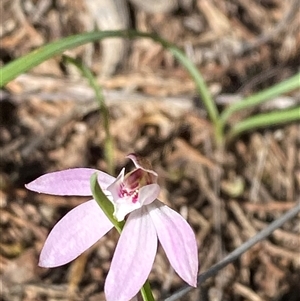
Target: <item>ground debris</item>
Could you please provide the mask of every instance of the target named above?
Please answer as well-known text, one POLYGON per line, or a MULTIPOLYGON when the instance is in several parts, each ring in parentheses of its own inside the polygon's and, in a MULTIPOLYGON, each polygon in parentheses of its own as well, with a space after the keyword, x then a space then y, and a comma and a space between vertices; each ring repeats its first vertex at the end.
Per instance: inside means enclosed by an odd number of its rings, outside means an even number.
MULTIPOLYGON (((110 126, 115 148, 116 175, 123 166, 130 167, 124 156, 135 151, 149 160, 158 174, 161 191, 160 199, 183 215, 194 229, 199 247, 201 271, 206 270, 295 205, 300 189, 299 127, 295 124, 265 129, 244 135, 232 143, 229 149, 220 150, 216 146, 213 129, 195 89, 194 82, 167 51, 150 40, 141 39, 130 42, 127 56, 119 67, 106 66, 114 75, 110 77, 101 76, 103 58, 97 46, 89 45, 67 52, 89 64, 103 88, 111 119, 110 126)), ((104 300, 103 287, 117 238, 113 231, 72 263, 50 270, 37 267, 38 256, 48 233, 53 226, 65 213, 89 198, 59 197, 33 193, 25 190, 24 184, 47 172, 74 167, 91 167, 107 171, 104 153, 105 136, 103 122, 93 91, 86 82, 70 69, 63 68, 58 57, 10 82, 1 93, 0 166, 0 250, 1 296, 4 301, 104 300)), ((297 50, 300 46, 299 20, 292 10, 297 1, 270 0, 266 1, 171 1, 175 5, 163 12, 148 11, 132 0, 127 3, 135 29, 157 33, 181 46, 201 71, 220 109, 246 95, 296 73, 297 50)), ((299 295, 299 270, 300 227, 299 216, 275 231, 272 235, 249 250, 236 261, 181 300, 286 301, 299 295)), ((49 41, 85 30, 87 13, 81 1, 59 1, 43 0, 9 1, 0 2, 5 13, 1 25, 1 65, 49 41), (83 8, 81 19, 76 10, 83 8)), ((171 268, 160 246, 150 278, 156 298, 163 299, 184 284, 171 268)), ((289 103, 297 104, 297 94, 288 95, 289 103)), ((281 98, 272 104, 279 110, 283 102, 281 98)), ((243 117, 239 115, 231 119, 232 124, 243 117)), ((257 112, 247 110, 245 117, 257 112)), ((257 111, 269 109, 261 106, 257 111)))

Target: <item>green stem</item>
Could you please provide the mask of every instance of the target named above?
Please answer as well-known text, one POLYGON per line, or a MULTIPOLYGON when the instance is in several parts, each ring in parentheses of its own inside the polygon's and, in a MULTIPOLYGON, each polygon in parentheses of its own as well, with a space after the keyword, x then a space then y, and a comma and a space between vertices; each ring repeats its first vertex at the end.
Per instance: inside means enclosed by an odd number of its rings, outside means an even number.
POLYGON ((220 120, 218 120, 215 126, 215 139, 216 143, 219 148, 223 149, 225 137, 224 136, 224 127, 220 120))
POLYGON ((251 117, 241 121, 234 126, 232 128, 229 132, 227 136, 227 141, 230 141, 238 135, 246 131, 268 126, 278 125, 284 123, 300 120, 300 107, 296 107, 291 109, 282 111, 277 111, 269 113, 261 114, 251 117))
MULTIPOLYGON (((113 205, 112 204, 107 197, 103 192, 98 183, 97 176, 97 172, 91 176, 90 183, 91 188, 93 196, 97 203, 112 223, 119 233, 120 235, 125 225, 125 221, 119 222, 113 217, 114 209, 113 205)), ((148 281, 146 281, 141 290, 140 289, 144 301, 155 301, 152 293, 150 285, 148 281)))
POLYGON ((101 87, 97 82, 90 69, 86 67, 83 63, 76 59, 70 57, 66 55, 63 55, 63 60, 76 66, 81 72, 84 77, 88 80, 89 84, 93 89, 95 93, 99 106, 101 114, 103 118, 103 124, 105 132, 105 139, 104 148, 105 160, 108 166, 108 171, 110 174, 114 174, 114 170, 115 168, 114 164, 113 147, 113 142, 112 138, 110 134, 109 111, 105 103, 105 101, 101 87))
POLYGON ((151 288, 149 283, 148 280, 147 280, 141 290, 141 294, 143 298, 144 301, 155 301, 155 300, 153 296, 151 288))

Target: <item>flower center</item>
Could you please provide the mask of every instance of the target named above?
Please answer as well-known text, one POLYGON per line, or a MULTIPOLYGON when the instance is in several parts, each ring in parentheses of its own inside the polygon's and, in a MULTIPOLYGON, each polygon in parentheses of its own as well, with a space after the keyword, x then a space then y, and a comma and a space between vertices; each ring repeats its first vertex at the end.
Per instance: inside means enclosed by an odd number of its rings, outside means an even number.
POLYGON ((126 215, 133 211, 138 209, 142 207, 143 205, 147 205, 154 201, 158 195, 159 191, 159 187, 157 183, 157 174, 153 171, 149 169, 145 169, 141 164, 142 162, 134 155, 132 154, 128 156, 134 163, 136 168, 130 172, 125 175, 125 169, 123 168, 116 180, 112 184, 107 187, 107 190, 110 194, 110 199, 113 204, 114 208, 114 218, 119 221, 123 221, 126 215))
POLYGON ((125 187, 124 183, 121 183, 120 189, 119 192, 119 196, 120 198, 129 197, 131 198, 132 203, 136 203, 138 200, 138 196, 139 190, 138 188, 134 189, 133 190, 127 187, 125 187))

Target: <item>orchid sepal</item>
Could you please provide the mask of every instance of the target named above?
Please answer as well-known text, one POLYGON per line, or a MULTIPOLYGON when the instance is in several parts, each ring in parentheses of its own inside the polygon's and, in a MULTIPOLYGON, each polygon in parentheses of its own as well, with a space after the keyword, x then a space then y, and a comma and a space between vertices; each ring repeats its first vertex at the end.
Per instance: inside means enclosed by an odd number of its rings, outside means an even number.
POLYGON ((105 189, 114 182, 115 178, 108 174, 104 172, 89 168, 72 168, 66 170, 51 172, 41 176, 33 181, 25 185, 26 188, 35 192, 53 195, 70 196, 91 196, 90 187, 90 178, 93 173, 97 172, 98 181, 103 190, 105 189))
POLYGON ((148 212, 155 226, 158 238, 172 266, 178 275, 191 286, 197 287, 198 261, 198 250, 195 235, 192 229, 185 219, 181 215, 158 200, 147 206, 148 212))
POLYGON ((108 231, 112 229, 113 225, 99 207, 95 200, 90 200, 79 205, 65 215, 53 228, 47 238, 40 255, 39 266, 49 268, 60 266, 69 263, 80 255, 105 235, 108 231), (68 228, 68 232, 64 230, 68 228))

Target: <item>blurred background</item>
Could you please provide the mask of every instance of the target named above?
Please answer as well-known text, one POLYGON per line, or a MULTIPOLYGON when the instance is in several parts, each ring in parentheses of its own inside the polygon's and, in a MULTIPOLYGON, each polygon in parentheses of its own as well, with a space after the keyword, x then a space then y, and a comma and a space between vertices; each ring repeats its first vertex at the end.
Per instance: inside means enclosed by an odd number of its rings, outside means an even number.
MULTIPOLYGON (((69 56, 79 59, 92 70, 103 89, 106 102, 109 108, 111 134, 114 140, 115 176, 124 165, 129 171, 132 166, 124 157, 129 153, 135 152, 151 161, 162 189, 160 199, 183 215, 195 230, 199 247, 200 271, 204 271, 295 205, 299 197, 300 175, 300 144, 299 125, 291 124, 253 131, 237 138, 224 149, 217 148, 214 138, 213 129, 191 77, 169 52, 151 40, 138 38, 134 40, 108 39, 98 43, 91 43, 66 52, 69 56)), ((0 133, 0 224, 1 228, 0 245, 1 301, 104 300, 103 287, 118 235, 113 231, 75 261, 65 266, 53 269, 42 269, 37 266, 39 253, 51 228, 65 213, 86 200, 78 197, 67 198, 35 194, 24 189, 24 184, 47 172, 74 167, 91 167, 107 171, 108 167, 104 159, 104 139, 103 121, 92 89, 74 66, 65 64, 58 55, 8 83, 0 93, 1 128, 0 133)), ((220 111, 244 97, 288 78, 299 70, 300 23, 299 0, 172 0, 166 1, 148 0, 0 0, 0 66, 5 64, 49 42, 74 34, 95 30, 134 29, 159 35, 181 48, 201 72, 220 111)), ((181 300, 226 301, 295 301, 299 299, 300 263, 299 218, 288 222, 268 239, 260 243, 181 300)), ((184 284, 172 269, 160 247, 150 278, 156 298, 162 300, 184 284)), ((300 92, 295 91, 252 109, 236 114, 229 120, 229 125, 248 116, 272 110, 279 110, 299 104, 300 92)))

